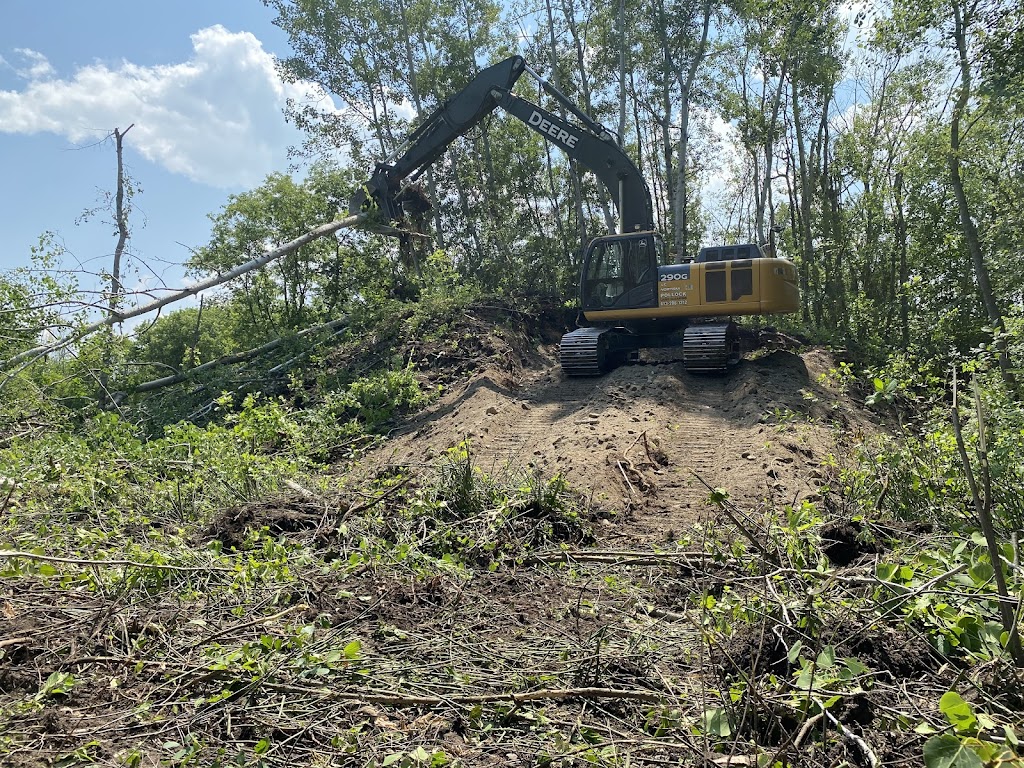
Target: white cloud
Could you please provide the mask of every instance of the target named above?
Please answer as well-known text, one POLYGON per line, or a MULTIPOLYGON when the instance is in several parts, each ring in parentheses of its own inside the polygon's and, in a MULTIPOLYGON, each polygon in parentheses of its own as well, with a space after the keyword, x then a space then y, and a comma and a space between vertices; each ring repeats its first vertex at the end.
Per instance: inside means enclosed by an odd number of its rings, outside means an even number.
POLYGON ((302 140, 297 131, 286 122, 281 109, 289 98, 302 102, 313 101, 333 111, 332 100, 313 83, 284 83, 275 71, 274 58, 250 32, 234 33, 217 24, 191 35, 194 53, 185 63, 143 67, 125 61, 115 68, 100 63, 78 69, 70 79, 52 79, 53 69, 42 54, 24 49, 18 51, 29 66, 16 71, 30 81, 21 91, 0 91, 0 132, 30 134, 44 131, 61 135, 76 143, 101 138, 116 128, 135 124, 126 144, 147 158, 173 172, 211 186, 223 188, 254 186, 268 173, 287 166, 287 147, 302 140))
POLYGON ((17 66, 0 56, 0 64, 7 66, 14 71, 17 76, 27 80, 37 80, 47 78, 56 72, 43 54, 28 48, 17 48, 13 50, 24 62, 24 66, 17 66))

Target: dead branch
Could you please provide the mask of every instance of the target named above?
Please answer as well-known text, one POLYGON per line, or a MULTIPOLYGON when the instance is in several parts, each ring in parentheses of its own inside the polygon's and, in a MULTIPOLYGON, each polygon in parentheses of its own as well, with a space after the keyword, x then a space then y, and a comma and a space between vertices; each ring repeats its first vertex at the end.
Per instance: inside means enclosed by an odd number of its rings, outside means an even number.
POLYGON ((406 478, 389 489, 367 501, 350 508, 345 512, 345 516, 355 514, 366 510, 374 506, 404 487, 408 484, 411 478, 406 478))
MULTIPOLYGON (((769 561, 775 565, 780 565, 780 560, 778 554, 768 549, 739 519, 738 514, 741 513, 738 507, 725 499, 717 504, 747 540, 769 561)), ((711 492, 716 491, 701 476, 691 470, 692 475, 711 492)))
POLYGON ((160 569, 181 572, 218 572, 233 573, 234 569, 207 565, 190 567, 186 566, 177 566, 168 564, 146 563, 128 560, 109 560, 69 558, 43 555, 25 551, 11 550, 0 550, 0 558, 13 559, 21 559, 77 565, 96 566, 113 566, 136 567, 147 569, 160 569))
POLYGON ((711 566, 726 568, 735 568, 737 564, 714 560, 699 552, 662 553, 638 551, 634 552, 625 551, 613 552, 587 551, 562 551, 531 556, 522 561, 522 565, 533 565, 576 562, 583 563, 601 563, 619 566, 675 566, 684 565, 691 568, 707 568, 711 566))
POLYGON ((219 630, 211 635, 186 647, 184 651, 190 651, 202 646, 207 645, 220 638, 233 633, 257 626, 268 624, 281 618, 295 610, 305 610, 308 606, 300 603, 291 606, 270 616, 262 617, 237 625, 232 626, 219 630))
POLYGON ((862 753, 867 760, 871 768, 879 768, 881 762, 869 744, 861 737, 855 734, 826 709, 821 702, 816 702, 829 721, 839 730, 840 734, 856 746, 862 753))
POLYGON ((398 692, 351 692, 291 685, 266 683, 263 687, 280 692, 317 696, 323 700, 348 701, 398 707, 433 707, 472 704, 503 703, 519 704, 532 701, 558 701, 572 699, 612 699, 657 702, 665 698, 664 694, 642 689, 621 689, 590 687, 559 689, 544 689, 519 693, 502 693, 471 695, 437 696, 412 696, 398 692))

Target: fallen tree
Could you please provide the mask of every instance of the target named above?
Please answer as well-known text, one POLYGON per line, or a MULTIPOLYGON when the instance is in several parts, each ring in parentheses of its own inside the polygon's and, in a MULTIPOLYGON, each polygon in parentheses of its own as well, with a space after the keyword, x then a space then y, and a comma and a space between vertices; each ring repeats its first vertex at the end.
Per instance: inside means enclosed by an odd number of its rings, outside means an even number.
POLYGON ((226 355, 191 369, 140 384, 130 390, 135 393, 144 393, 182 382, 201 373, 220 366, 240 363, 260 356, 276 348, 289 341, 324 331, 335 331, 345 326, 349 319, 345 317, 311 327, 292 335, 280 337, 257 347, 240 352, 226 355))
POLYGON ((223 284, 242 275, 265 266, 310 242, 346 228, 350 228, 365 222, 366 214, 360 214, 339 219, 319 226, 288 242, 269 250, 262 255, 221 274, 213 276, 158 300, 121 312, 111 312, 99 320, 76 330, 62 338, 24 351, 0 363, 0 370, 8 371, 8 375, 0 382, 1 388, 18 372, 12 369, 18 366, 25 367, 46 355, 63 349, 93 333, 105 327, 153 312, 171 304, 198 294, 203 291, 223 284))

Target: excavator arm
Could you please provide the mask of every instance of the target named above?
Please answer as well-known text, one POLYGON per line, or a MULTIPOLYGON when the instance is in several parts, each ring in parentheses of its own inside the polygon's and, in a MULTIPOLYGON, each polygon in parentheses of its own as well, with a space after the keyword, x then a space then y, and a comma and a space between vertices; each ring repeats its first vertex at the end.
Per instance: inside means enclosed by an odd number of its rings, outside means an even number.
POLYGON ((622 149, 617 137, 577 108, 568 98, 529 68, 521 56, 513 56, 480 72, 464 89, 444 103, 413 132, 399 150, 377 166, 373 175, 350 199, 349 209, 352 214, 377 209, 393 222, 402 218, 402 192, 405 184, 411 182, 458 138, 471 130, 499 106, 593 172, 609 191, 618 208, 620 233, 653 229, 653 208, 649 192, 639 170, 622 149), (581 124, 571 123, 510 91, 524 72, 529 72, 543 88, 575 116, 581 124))
POLYGON ((639 170, 610 133, 601 128, 601 135, 575 126, 556 115, 508 91, 495 94, 499 105, 595 174, 608 190, 616 204, 619 215, 619 233, 654 229, 653 210, 650 194, 639 170))

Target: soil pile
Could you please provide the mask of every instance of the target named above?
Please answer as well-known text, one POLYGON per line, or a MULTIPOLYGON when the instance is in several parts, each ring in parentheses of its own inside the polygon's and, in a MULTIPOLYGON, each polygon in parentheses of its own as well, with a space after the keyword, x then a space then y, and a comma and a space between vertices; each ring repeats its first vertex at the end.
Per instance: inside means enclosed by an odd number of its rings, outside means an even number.
POLYGON ((389 464, 421 469, 456 444, 467 440, 476 465, 490 475, 534 470, 546 477, 560 472, 575 486, 590 494, 595 510, 614 516, 601 537, 653 543, 672 538, 715 509, 707 499, 712 488, 723 488, 733 502, 746 509, 798 503, 803 498, 815 499, 829 471, 821 464, 849 443, 877 429, 863 409, 835 385, 829 374, 836 364, 828 353, 817 348, 800 354, 782 349, 753 355, 729 371, 715 374, 689 374, 665 352, 648 352, 641 364, 624 366, 600 378, 568 378, 558 369, 556 345, 543 346, 513 355, 523 366, 487 365, 398 429, 384 449, 367 459, 368 466, 378 472, 389 464))

